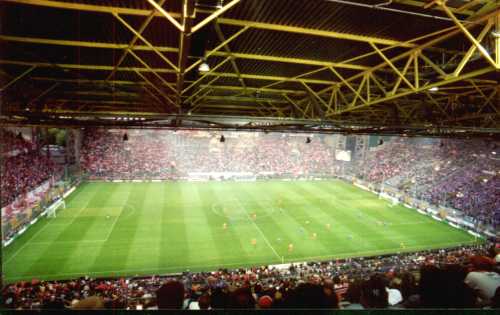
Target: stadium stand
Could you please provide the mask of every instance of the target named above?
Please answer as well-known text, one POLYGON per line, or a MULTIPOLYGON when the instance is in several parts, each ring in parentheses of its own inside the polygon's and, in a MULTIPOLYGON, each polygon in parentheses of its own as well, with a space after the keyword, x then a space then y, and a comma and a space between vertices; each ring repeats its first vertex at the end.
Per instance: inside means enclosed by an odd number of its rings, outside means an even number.
MULTIPOLYGON (((188 309, 211 308, 226 308, 448 308, 493 307, 498 305, 498 250, 490 243, 459 248, 332 261, 295 264, 283 269, 271 266, 197 273, 186 272, 179 275, 97 279, 88 277, 62 281, 42 281, 20 282, 7 285, 2 291, 4 307, 20 309, 88 308, 137 309, 154 309, 160 307, 174 307, 171 301, 162 304, 163 300, 179 294, 176 290, 183 289, 180 308, 188 309), (168 288, 159 290, 167 282, 168 288)), ((84 133, 80 163, 92 179, 141 179, 146 178, 177 179, 190 172, 271 172, 280 177, 296 177, 318 174, 334 175, 339 162, 335 161, 332 147, 322 136, 316 136, 311 143, 305 143, 303 138, 288 134, 247 134, 233 141, 229 132, 223 145, 219 142, 220 134, 203 131, 179 131, 167 134, 157 131, 127 130, 127 141, 123 140, 124 130, 87 129, 84 133)), ((409 194, 414 194, 436 204, 442 203, 445 195, 447 204, 464 211, 478 221, 498 225, 498 162, 494 146, 463 140, 410 139, 402 137, 390 139, 368 151, 364 159, 354 161, 349 169, 370 182, 395 187, 409 194)), ((12 133, 5 132, 6 144, 2 151, 6 157, 2 163, 2 196, 11 201, 24 192, 37 186, 57 170, 57 166, 48 158, 33 149, 33 145, 12 133), (35 172, 31 165, 37 165, 35 172)))
MULTIPOLYGON (((82 165, 92 178, 109 179, 170 179, 182 177, 191 172, 250 172, 261 173, 272 172, 274 176, 295 178, 310 175, 340 175, 337 171, 340 162, 335 160, 333 148, 326 144, 322 136, 308 144, 304 142, 304 137, 298 137, 291 134, 278 134, 250 133, 232 141, 230 137, 222 146, 219 140, 220 134, 198 131, 181 131, 168 135, 159 131, 129 131, 129 141, 123 141, 124 131, 91 130, 85 132, 82 151, 82 165)), ((357 160, 349 168, 354 175, 371 183, 382 183, 423 199, 435 205, 445 205, 462 211, 476 222, 495 226, 499 224, 500 201, 498 189, 500 185, 500 161, 495 150, 499 145, 467 140, 393 137, 390 141, 371 149, 363 160, 357 160)))
POLYGON ((498 307, 500 279, 498 273, 500 255, 492 243, 474 246, 373 257, 357 258, 325 262, 294 264, 285 267, 267 266, 233 270, 223 269, 212 272, 193 273, 188 271, 177 275, 123 278, 96 278, 86 277, 61 281, 42 281, 34 279, 30 282, 20 282, 7 285, 2 292, 4 307, 27 310, 48 309, 92 309, 96 308, 117 309, 150 309, 167 308, 200 309, 248 308, 254 309, 307 308, 351 309, 380 308, 400 309, 411 308, 467 308, 478 307, 485 308, 498 307))
POLYGON ((35 149, 34 144, 11 132, 6 130, 0 130, 2 142, 1 183, 1 206, 3 207, 12 203, 19 195, 24 194, 37 187, 52 176, 60 172, 60 168, 48 157, 35 149))
POLYGON ((182 309, 403 309, 500 309, 500 84, 500 0, 306 0, 146 0, 10 0, 0 1, 2 55, 0 59, 0 189, 2 257, 0 309, 37 310, 125 309, 130 310, 182 309), (233 190, 236 181, 261 181, 266 188, 233 190), (223 266, 253 266, 239 269, 216 269, 223 266), (31 129, 31 140, 18 130, 31 129), (179 181, 226 181, 206 184, 179 181), (265 231, 277 232, 270 241, 265 231), (56 216, 56 208, 69 205, 56 216))
POLYGON ((500 184, 500 159, 497 154, 498 143, 490 143, 459 139, 428 139, 399 137, 387 142, 370 151, 364 160, 356 161, 357 165, 353 166, 357 176, 373 183, 383 183, 428 201, 432 204, 449 206, 464 212, 476 221, 496 226, 500 224, 498 217, 500 206, 499 190, 500 184))
POLYGON ((313 174, 331 174, 335 164, 332 148, 325 144, 322 136, 317 136, 317 140, 307 145, 302 136, 298 137, 292 134, 266 134, 252 133, 242 134, 234 141, 228 138, 223 146, 219 141, 220 134, 200 131, 178 131, 174 134, 157 131, 128 131, 128 141, 123 141, 124 131, 87 130, 84 137, 81 164, 91 177, 109 179, 166 179, 180 177, 190 172, 271 172, 281 176, 297 177, 313 174))

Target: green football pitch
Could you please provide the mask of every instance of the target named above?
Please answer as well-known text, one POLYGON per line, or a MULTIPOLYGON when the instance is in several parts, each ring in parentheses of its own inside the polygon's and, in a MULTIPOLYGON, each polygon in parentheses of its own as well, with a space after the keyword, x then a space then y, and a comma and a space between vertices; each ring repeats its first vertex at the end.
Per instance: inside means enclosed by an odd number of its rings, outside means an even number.
POLYGON ((58 211, 56 218, 43 218, 10 245, 3 250, 3 275, 6 282, 30 279, 62 279, 85 275, 106 276, 160 274, 187 271, 215 270, 221 267, 228 268, 374 255, 469 244, 475 241, 469 234, 399 205, 395 206, 371 193, 338 180, 323 181, 196 182, 142 183, 83 183, 66 201, 66 208, 58 211), (289 244, 293 244, 293 250, 289 250, 289 244))

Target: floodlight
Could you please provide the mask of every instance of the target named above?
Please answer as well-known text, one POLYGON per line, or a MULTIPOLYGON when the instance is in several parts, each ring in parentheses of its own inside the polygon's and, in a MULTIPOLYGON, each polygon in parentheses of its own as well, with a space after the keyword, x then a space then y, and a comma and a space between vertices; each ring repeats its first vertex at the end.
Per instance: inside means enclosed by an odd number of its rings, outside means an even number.
POLYGON ((210 71, 210 67, 204 58, 203 61, 199 66, 198 69, 199 72, 204 73, 205 73, 210 71))

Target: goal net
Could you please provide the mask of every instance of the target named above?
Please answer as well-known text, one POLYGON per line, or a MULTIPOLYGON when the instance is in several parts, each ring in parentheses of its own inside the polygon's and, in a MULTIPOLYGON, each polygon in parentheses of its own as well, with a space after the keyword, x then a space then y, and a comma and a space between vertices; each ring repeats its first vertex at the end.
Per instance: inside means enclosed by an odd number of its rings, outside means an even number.
POLYGON ((57 210, 62 207, 64 209, 66 208, 65 203, 65 201, 61 198, 60 198, 49 207, 47 209, 47 217, 50 218, 55 218, 57 210))

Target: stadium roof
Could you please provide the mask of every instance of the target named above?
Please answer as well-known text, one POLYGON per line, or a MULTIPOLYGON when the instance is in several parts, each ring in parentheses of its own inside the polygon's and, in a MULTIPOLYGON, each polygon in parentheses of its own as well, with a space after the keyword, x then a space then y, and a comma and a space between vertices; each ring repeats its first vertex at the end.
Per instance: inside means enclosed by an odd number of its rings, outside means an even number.
POLYGON ((305 1, 265 0, 1 0, 2 13, 0 70, 3 122, 74 124, 85 122, 104 124, 145 124, 156 122, 179 126, 185 124, 205 125, 268 124, 373 128, 414 128, 422 130, 437 128, 498 132, 500 124, 500 1, 482 0, 415 1, 411 0, 311 0, 305 1), (207 72, 197 71, 204 61, 210 66, 207 72))

